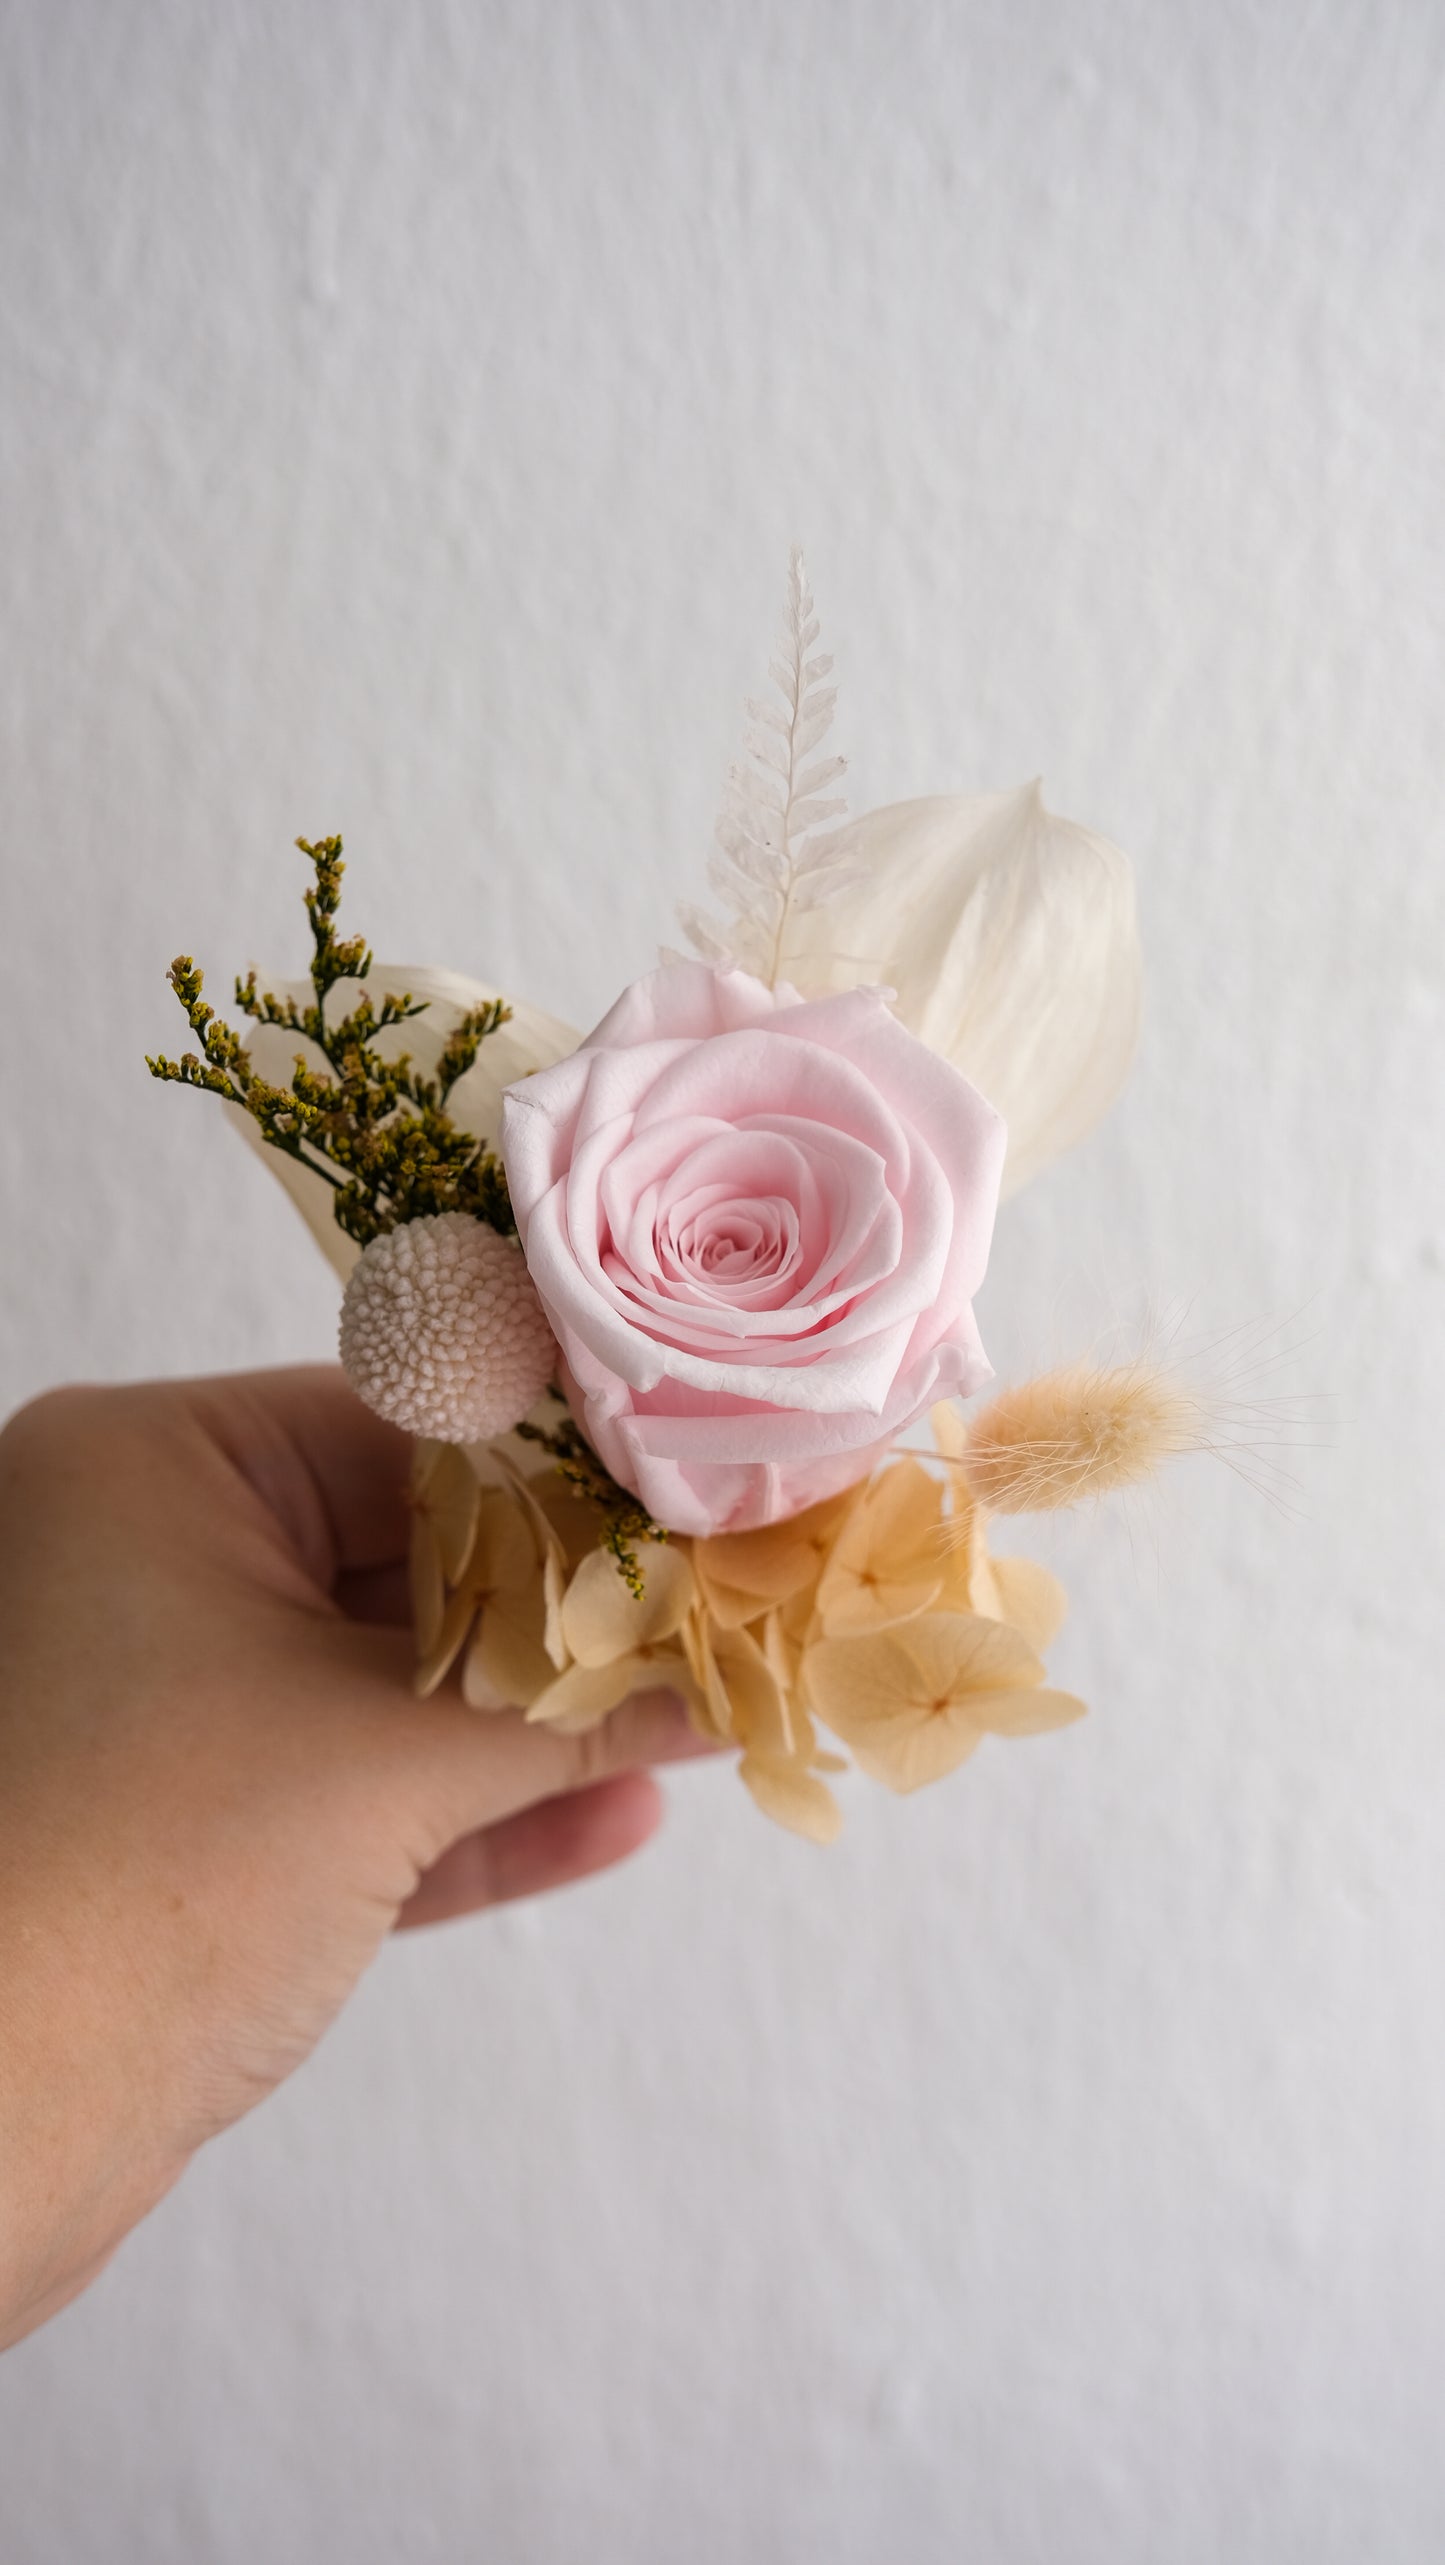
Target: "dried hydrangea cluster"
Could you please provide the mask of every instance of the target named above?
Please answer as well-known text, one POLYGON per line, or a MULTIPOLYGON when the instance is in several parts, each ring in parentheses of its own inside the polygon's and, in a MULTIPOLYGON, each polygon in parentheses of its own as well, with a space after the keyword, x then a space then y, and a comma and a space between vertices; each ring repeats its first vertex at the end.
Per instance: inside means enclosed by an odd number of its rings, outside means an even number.
POLYGON ((1073 1501, 1091 1485, 1091 1454, 1100 1453, 1102 1483, 1141 1477, 1184 1428, 1185 1402, 1157 1375, 1136 1366, 1120 1371, 1059 1373, 999 1399, 970 1429, 951 1405, 933 1412, 938 1464, 905 1453, 866 1481, 779 1524, 692 1540, 675 1537, 649 1555, 640 1598, 598 1548, 594 1508, 554 1471, 528 1477, 495 1451, 490 1484, 478 1477, 478 1457, 439 1442, 419 1445, 414 1478, 413 1590, 423 1693, 441 1683, 460 1659, 462 1694, 478 1711, 523 1706, 530 1719, 577 1731, 597 1725, 633 1691, 668 1686, 684 1696, 699 1733, 740 1748, 739 1774, 766 1815, 816 1842, 836 1835, 842 1816, 825 1776, 845 1768, 819 1730, 847 1748, 858 1768, 900 1793, 951 1773, 990 1735, 1020 1738, 1082 1717, 1084 1703, 1047 1685, 1042 1656, 1065 1616, 1064 1590, 1047 1570, 1025 1558, 991 1556, 974 1477, 986 1472, 995 1510, 1073 1501))

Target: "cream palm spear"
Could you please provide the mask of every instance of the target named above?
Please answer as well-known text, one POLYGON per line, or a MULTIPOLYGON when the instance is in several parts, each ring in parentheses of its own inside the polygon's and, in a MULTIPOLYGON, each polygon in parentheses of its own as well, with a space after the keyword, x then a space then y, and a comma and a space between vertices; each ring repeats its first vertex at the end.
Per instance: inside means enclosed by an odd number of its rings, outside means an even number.
POLYGON ((1087 1133, 1109 1108, 1125 1081, 1138 1035, 1141 971, 1132 870, 1127 858, 1107 840, 1047 810, 1037 781, 1015 791, 976 797, 937 796, 884 807, 854 822, 845 836, 856 874, 825 911, 801 915, 793 928, 787 974, 806 993, 880 981, 895 990, 895 1010, 906 1026, 965 1074, 1006 1120, 1009 1141, 1002 1190, 1008 1196, 1087 1133))
POLYGON ((787 618, 770 667, 777 701, 749 700, 743 752, 729 772, 710 877, 726 918, 683 911, 684 929, 703 956, 815 995, 870 983, 890 987, 900 1021, 971 1080, 1009 1125, 1003 1193, 1014 1191, 1095 1125, 1123 1086, 1137 1038, 1141 974, 1132 868, 1110 841, 1047 810, 1038 783, 984 796, 938 796, 886 806, 838 828, 841 757, 822 753, 835 702, 831 659, 815 651, 820 629, 800 555, 790 565, 787 618))

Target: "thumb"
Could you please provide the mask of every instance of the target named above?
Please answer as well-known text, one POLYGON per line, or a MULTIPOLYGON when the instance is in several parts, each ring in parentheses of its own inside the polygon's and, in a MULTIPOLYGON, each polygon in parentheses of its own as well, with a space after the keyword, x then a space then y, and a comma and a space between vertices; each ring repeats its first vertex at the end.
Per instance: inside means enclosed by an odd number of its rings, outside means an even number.
POLYGON ((406 1633, 333 1622, 326 1631, 324 1686, 333 1701, 344 1704, 354 1745, 367 1733, 366 1761, 378 1758, 385 1767, 388 1789, 401 1793, 426 1826, 425 1867, 461 1835, 499 1821, 535 1803, 627 1770, 706 1756, 718 1750, 694 1730, 682 1699, 663 1689, 634 1694, 595 1727, 577 1735, 528 1721, 520 1710, 493 1712, 470 1709, 454 1691, 419 1700, 410 1689, 412 1646, 406 1633))

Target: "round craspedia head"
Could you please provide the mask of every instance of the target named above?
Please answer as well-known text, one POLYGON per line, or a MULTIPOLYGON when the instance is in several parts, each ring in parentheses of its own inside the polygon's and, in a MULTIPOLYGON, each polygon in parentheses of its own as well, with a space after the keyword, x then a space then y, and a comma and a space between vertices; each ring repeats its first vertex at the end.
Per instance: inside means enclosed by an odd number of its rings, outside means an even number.
POLYGON ((465 1213, 443 1213, 407 1221, 369 1243, 351 1272, 340 1313, 340 1356, 347 1376, 363 1400, 380 1415, 415 1434, 450 1442, 481 1442, 521 1422, 545 1390, 557 1364, 557 1346, 517 1244, 465 1213))

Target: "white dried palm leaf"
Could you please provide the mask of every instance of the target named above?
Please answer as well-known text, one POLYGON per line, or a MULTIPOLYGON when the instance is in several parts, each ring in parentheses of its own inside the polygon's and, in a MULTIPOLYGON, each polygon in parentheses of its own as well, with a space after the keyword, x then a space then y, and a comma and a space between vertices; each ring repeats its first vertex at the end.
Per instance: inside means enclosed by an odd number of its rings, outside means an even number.
MULTIPOLYGON (((510 1001, 511 1017, 482 1043, 473 1066, 452 1088, 447 1107, 457 1126, 494 1146, 500 1129, 502 1092, 509 1084, 570 1054, 582 1037, 559 1019, 524 1002, 510 1001)), ((500 994, 484 984, 445 970, 376 964, 363 982, 340 980, 328 995, 328 1024, 355 1006, 366 988, 375 997, 408 995, 426 1003, 426 1011, 378 1034, 376 1047, 391 1060, 406 1052, 422 1075, 431 1076, 450 1032, 470 1009, 500 994)), ((334 1188, 318 1170, 265 1143, 253 1119, 238 1107, 227 1107, 232 1120, 286 1190, 327 1259, 344 1282, 361 1251, 333 1217, 334 1188)), ((320 1050, 294 1032, 260 1023, 247 1032, 247 1053, 264 1078, 288 1087, 295 1058, 302 1055, 319 1075, 327 1072, 320 1050)), ((267 982, 277 996, 307 1006, 315 999, 310 981, 267 982)))
POLYGON ((1091 1129, 1119 1093, 1133 1055, 1139 1023, 1141 968, 1132 867, 1123 852, 1099 835, 1047 810, 1036 781, 1012 792, 972 797, 936 796, 890 806, 860 817, 846 833, 859 873, 825 917, 798 920, 788 976, 808 996, 868 982, 887 985, 900 1020, 968 1077, 1006 1118, 1009 1139, 1003 1191, 1008 1196, 1091 1129))

